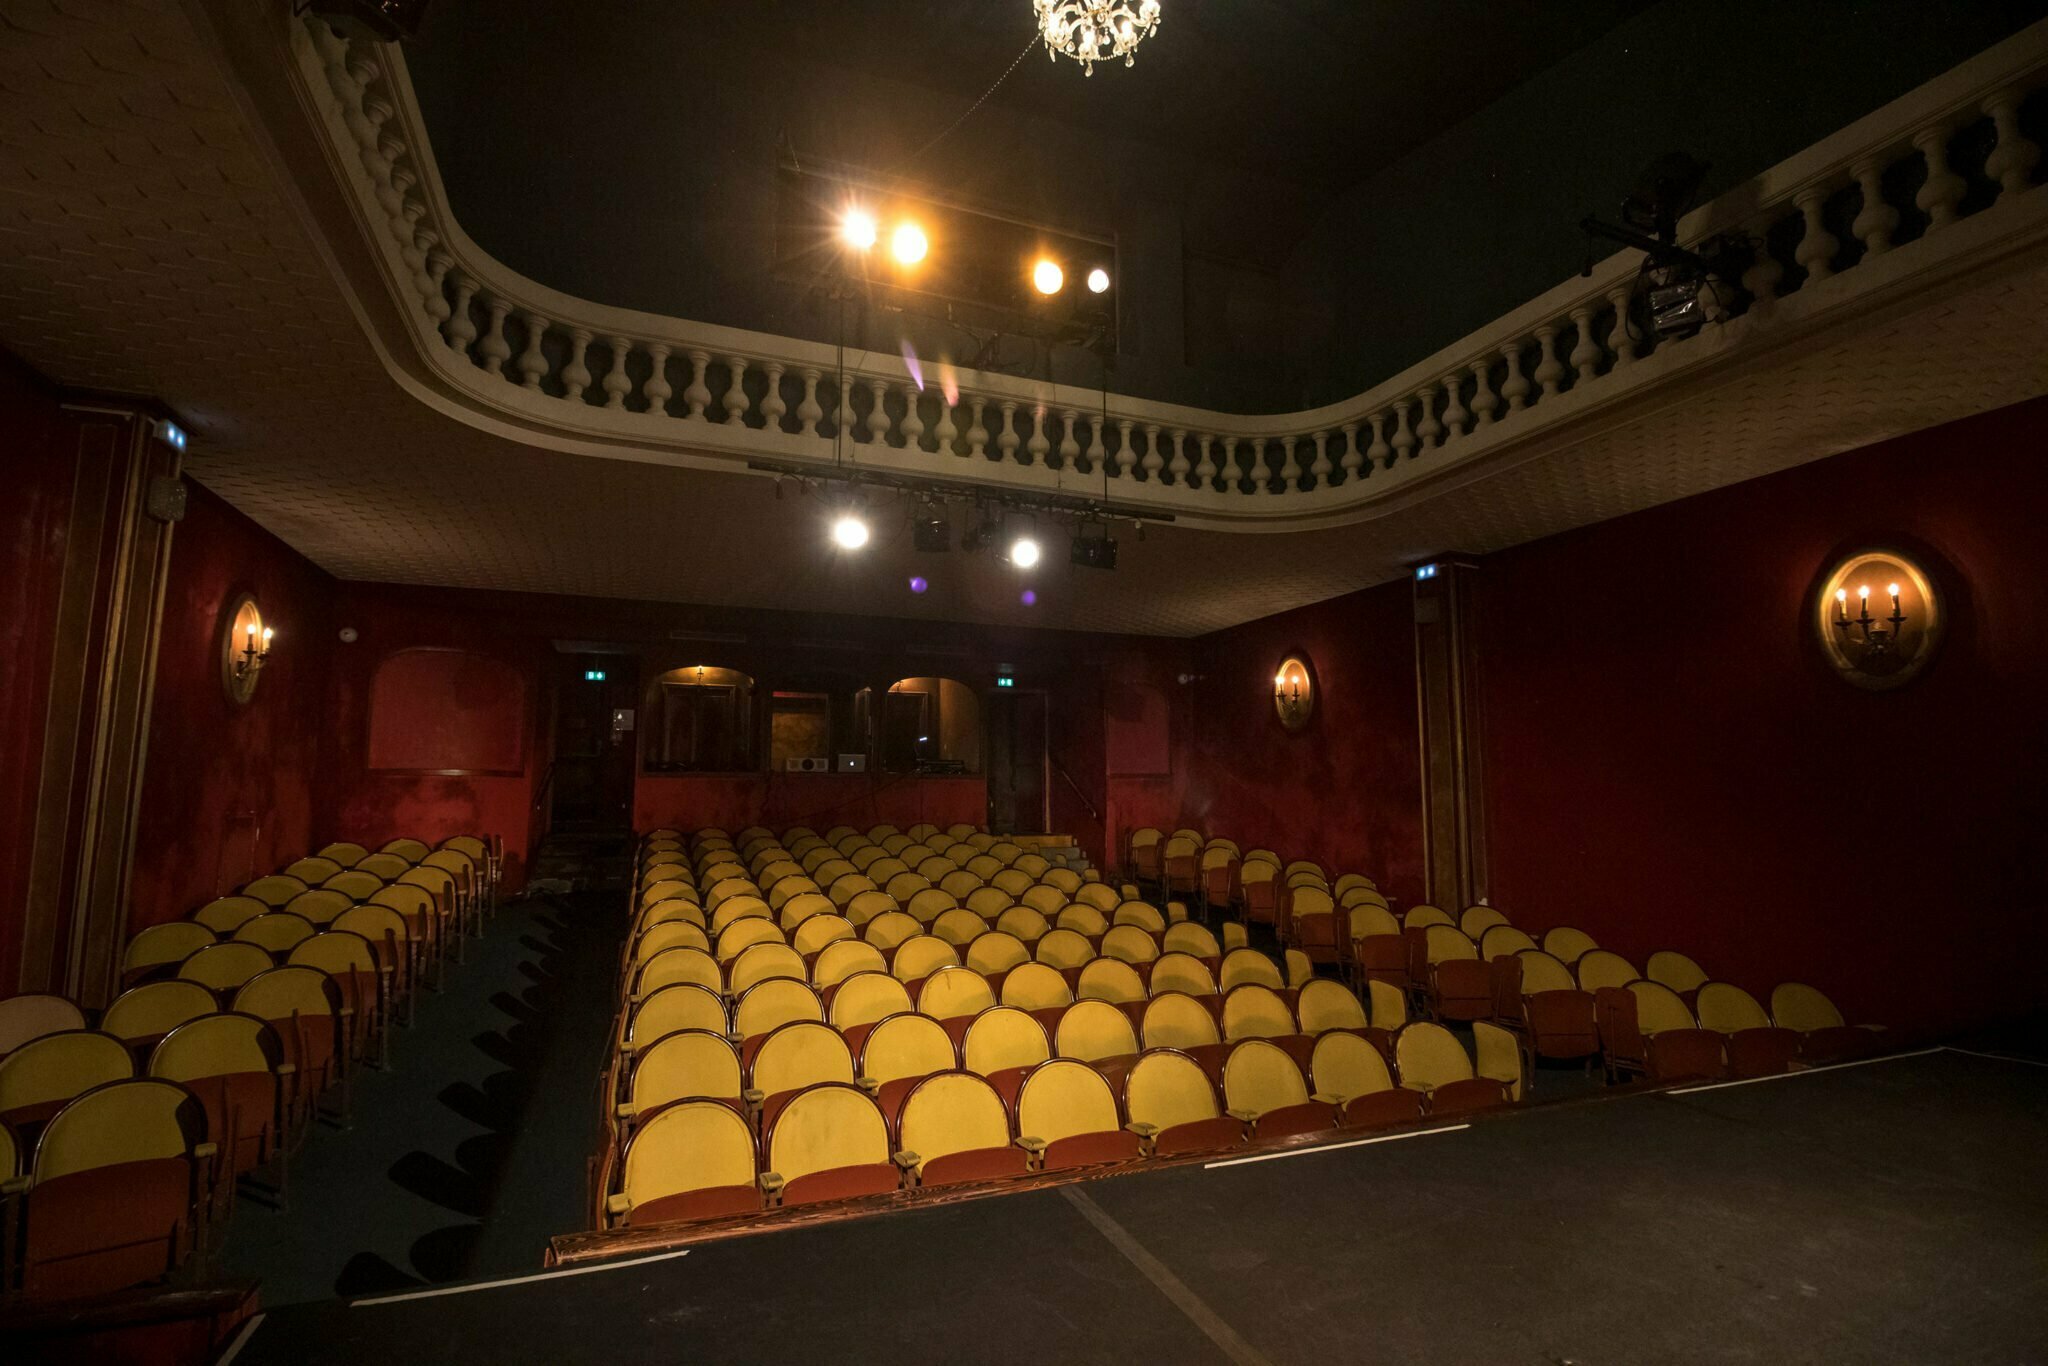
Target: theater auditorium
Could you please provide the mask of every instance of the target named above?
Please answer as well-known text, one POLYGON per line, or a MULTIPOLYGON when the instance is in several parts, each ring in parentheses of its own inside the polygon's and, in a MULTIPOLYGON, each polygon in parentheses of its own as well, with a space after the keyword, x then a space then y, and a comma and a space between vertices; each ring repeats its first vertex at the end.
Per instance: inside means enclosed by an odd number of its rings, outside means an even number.
POLYGON ((2041 0, 954 0, 0 0, 0 1315, 0 1361, 196 1366, 356 1363, 2007 1363, 2048 1361, 2048 874, 2048 4, 2041 0))

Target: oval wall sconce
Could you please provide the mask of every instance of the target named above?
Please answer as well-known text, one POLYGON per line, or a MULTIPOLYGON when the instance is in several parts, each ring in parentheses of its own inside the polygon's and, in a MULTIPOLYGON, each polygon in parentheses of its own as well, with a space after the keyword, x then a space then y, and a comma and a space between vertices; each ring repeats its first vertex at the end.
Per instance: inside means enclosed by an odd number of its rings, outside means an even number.
POLYGON ((1300 732, 1312 717, 1315 701, 1315 687, 1312 670, 1307 660, 1299 655, 1290 655, 1281 663, 1274 677, 1274 703, 1276 714, 1284 728, 1290 732, 1300 732))
POLYGON ((1945 627, 1944 603, 1930 576, 1909 556, 1890 550, 1868 550, 1845 557, 1824 577, 1814 611, 1815 628, 1824 654, 1841 678, 1860 688, 1881 690, 1897 687, 1917 676, 1931 660, 1945 627))
POLYGON ((252 594, 243 593, 234 600, 227 615, 221 648, 223 686, 230 700, 239 705, 246 705, 252 698, 270 654, 274 634, 252 594))

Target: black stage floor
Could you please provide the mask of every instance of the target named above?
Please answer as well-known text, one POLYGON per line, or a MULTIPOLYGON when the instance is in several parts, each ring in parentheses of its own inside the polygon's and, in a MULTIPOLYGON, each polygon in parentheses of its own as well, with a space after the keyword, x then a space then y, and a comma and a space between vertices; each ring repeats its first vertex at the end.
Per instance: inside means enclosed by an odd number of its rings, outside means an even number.
POLYGON ((1099 1362, 1766 1363, 2012 1363, 2048 1361, 2048 1066, 1943 1050, 1758 1082, 1519 1111, 1456 1129, 1210 1166, 1190 1166, 720 1242, 660 1256, 547 1273, 517 1283, 431 1289, 416 1295, 292 1306, 269 1313, 236 1349, 233 1366, 372 1361, 528 1363, 817 1362, 1099 1362))

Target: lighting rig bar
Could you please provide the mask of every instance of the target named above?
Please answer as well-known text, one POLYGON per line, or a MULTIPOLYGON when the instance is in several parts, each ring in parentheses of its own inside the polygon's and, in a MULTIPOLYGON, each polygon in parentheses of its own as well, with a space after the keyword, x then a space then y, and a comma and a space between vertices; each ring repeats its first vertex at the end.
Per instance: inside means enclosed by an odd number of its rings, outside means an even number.
POLYGON ((1080 495, 999 489, 970 481, 906 475, 869 468, 856 470, 820 468, 783 462, 748 460, 748 470, 804 480, 886 488, 924 496, 969 499, 1010 510, 1066 513, 1086 518, 1139 522, 1172 523, 1177 519, 1174 514, 1121 505, 1080 495))

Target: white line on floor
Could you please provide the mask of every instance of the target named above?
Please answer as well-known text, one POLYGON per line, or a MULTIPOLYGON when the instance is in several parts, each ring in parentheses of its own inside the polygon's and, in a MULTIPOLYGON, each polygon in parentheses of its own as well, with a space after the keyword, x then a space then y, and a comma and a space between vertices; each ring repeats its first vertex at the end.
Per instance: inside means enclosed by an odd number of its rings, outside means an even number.
POLYGON ((215 1366, 229 1366, 243 1349, 265 1317, 264 1313, 258 1312, 245 1322, 223 1354, 216 1361, 215 1366))
POLYGON ((357 1299, 349 1302, 351 1308, 387 1305, 402 1302, 471 1292, 629 1268, 686 1256, 691 1249, 683 1249, 628 1260, 568 1268, 503 1279, 446 1286, 398 1294, 357 1299))
POLYGON ((1946 1046, 1941 1050, 1968 1056, 2038 1067, 2048 1068, 2048 1061, 2020 1057, 2016 1056, 1950 1046, 1946 1046))
POLYGON ((1946 1050, 1938 1046, 1926 1049, 1785 1072, 1758 1077, 1711 1083, 1672 1089, 1662 1093, 1669 1096, 1688 1095, 1694 1093, 1813 1075, 1850 1068, 1889 1062, 1928 1055, 1946 1050))
POLYGON ((1279 1151, 1206 1163, 1203 1169, 1208 1170, 1273 1160, 1296 1157, 1412 1138, 1461 1131, 1472 1126, 1463 1123, 1402 1133, 1383 1135, 1312 1147, 1279 1151))

